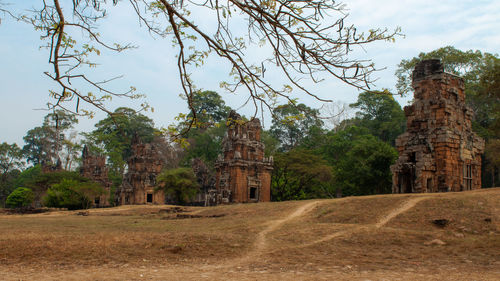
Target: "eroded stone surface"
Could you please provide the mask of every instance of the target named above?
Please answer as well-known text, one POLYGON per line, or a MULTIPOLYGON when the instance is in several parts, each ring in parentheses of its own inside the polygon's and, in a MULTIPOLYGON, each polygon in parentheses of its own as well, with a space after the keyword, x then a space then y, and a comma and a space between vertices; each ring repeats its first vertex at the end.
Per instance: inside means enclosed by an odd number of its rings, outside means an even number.
POLYGON ((471 123, 473 110, 465 104, 464 79, 445 72, 440 60, 425 60, 416 65, 413 75, 414 100, 413 104, 404 108, 407 119, 407 131, 397 138, 396 145, 399 155, 397 162, 390 168, 393 174, 393 193, 428 192, 458 191, 476 189, 481 188, 481 155, 484 149, 484 140, 472 132, 471 123))
POLYGON ((229 116, 229 122, 227 134, 224 138, 222 152, 215 164, 216 172, 216 186, 215 199, 213 195, 208 197, 214 200, 209 204, 231 203, 260 202, 266 202, 270 201, 270 189, 272 165, 272 157, 268 158, 264 157, 264 145, 261 141, 261 127, 259 119, 254 118, 246 123, 236 112, 232 111, 229 116))
POLYGON ((111 183, 108 177, 108 169, 106 166, 106 160, 105 156, 94 155, 90 153, 87 146, 84 146, 82 153, 82 164, 80 168, 80 175, 84 177, 92 180, 98 183, 105 189, 105 193, 99 197, 94 199, 94 207, 103 207, 110 206, 109 197, 110 199, 110 191, 111 183))
POLYGON ((142 143, 137 136, 132 142, 132 155, 128 160, 128 170, 123 179, 122 185, 117 191, 117 199, 119 205, 134 204, 165 204, 165 193, 161 190, 155 191, 156 183, 156 177, 162 170, 164 163, 162 155, 152 143, 142 143))

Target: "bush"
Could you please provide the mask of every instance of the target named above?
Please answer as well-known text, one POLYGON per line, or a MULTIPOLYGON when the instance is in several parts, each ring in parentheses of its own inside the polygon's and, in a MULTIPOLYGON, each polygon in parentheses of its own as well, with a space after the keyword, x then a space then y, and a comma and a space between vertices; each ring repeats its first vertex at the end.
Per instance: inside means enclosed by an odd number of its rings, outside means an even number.
POLYGON ((95 183, 89 182, 81 182, 71 179, 63 179, 59 184, 55 184, 47 190, 47 194, 43 197, 44 205, 48 207, 62 208, 66 208, 70 210, 87 209, 91 207, 95 197, 102 195, 104 191, 102 187, 95 183))
POLYGON ((22 187, 15 189, 7 198, 6 202, 6 206, 10 208, 23 208, 30 207, 33 202, 34 198, 34 194, 32 190, 28 188, 22 187))
POLYGON ((157 190, 162 190, 175 201, 175 203, 183 205, 190 202, 192 197, 196 195, 199 191, 200 186, 199 185, 192 169, 190 168, 176 168, 178 169, 169 170, 162 172, 157 178, 158 185, 157 190))

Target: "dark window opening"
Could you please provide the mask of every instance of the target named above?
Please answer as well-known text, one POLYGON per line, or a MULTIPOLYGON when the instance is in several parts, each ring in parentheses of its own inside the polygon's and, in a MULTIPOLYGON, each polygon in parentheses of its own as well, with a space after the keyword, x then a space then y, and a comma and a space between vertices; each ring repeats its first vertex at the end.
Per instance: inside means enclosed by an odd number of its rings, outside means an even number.
POLYGON ((412 163, 416 163, 416 152, 412 152, 409 157, 409 162, 412 163))
POLYGON ((100 203, 100 197, 96 197, 94 201, 94 202, 97 207, 100 203))
POLYGON ((147 203, 152 203, 153 201, 153 194, 149 193, 147 195, 147 203))
POLYGON ((250 190, 250 199, 257 199, 257 188, 253 187, 251 187, 250 190))
POLYGON ((427 181, 427 185, 426 187, 428 192, 432 192, 432 178, 428 178, 427 181))
POLYGON ((125 196, 125 203, 128 204, 129 202, 129 196, 125 196))

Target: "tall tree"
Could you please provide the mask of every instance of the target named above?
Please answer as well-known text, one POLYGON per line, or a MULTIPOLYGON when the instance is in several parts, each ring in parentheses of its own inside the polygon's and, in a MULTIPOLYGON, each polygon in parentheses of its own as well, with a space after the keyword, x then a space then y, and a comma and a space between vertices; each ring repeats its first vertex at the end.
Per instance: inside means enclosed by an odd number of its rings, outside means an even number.
POLYGON ((191 168, 178 168, 171 170, 167 170, 158 175, 157 180, 157 190, 162 189, 169 196, 173 199, 174 203, 180 204, 184 204, 189 203, 194 196, 199 192, 200 186, 194 173, 191 168))
POLYGON ((273 114, 272 125, 270 129, 270 134, 281 142, 280 151, 288 151, 299 145, 304 138, 308 135, 313 128, 322 126, 322 122, 319 118, 319 111, 311 108, 303 104, 294 105, 293 103, 279 106, 273 110, 273 114))
MULTIPOLYGON (((481 125, 487 125, 485 129, 482 134, 486 138, 485 161, 485 169, 489 171, 489 176, 486 176, 486 180, 489 181, 489 186, 497 186, 499 181, 500 167, 500 59, 496 59, 490 64, 486 66, 484 71, 481 75, 478 92, 478 98, 483 99, 486 105, 491 111, 488 122, 481 125)), ((483 179, 483 186, 485 181, 483 179)))
POLYGON ((312 198, 333 197, 334 192, 331 190, 332 170, 325 160, 315 154, 310 150, 298 148, 284 153, 278 153, 274 158, 274 168, 272 173, 271 194, 273 201, 296 200, 312 198))
MULTIPOLYGON (((386 29, 373 28, 364 32, 344 22, 348 15, 345 5, 336 1, 322 0, 310 1, 278 0, 241 1, 237 0, 217 1, 181 1, 159 0, 155 1, 127 1, 137 14, 139 22, 152 34, 172 39, 177 49, 177 61, 180 83, 194 117, 197 111, 193 99, 196 88, 190 74, 193 68, 202 66, 208 56, 215 55, 228 62, 229 79, 220 83, 222 87, 232 92, 237 92, 243 88, 257 109, 263 106, 271 107, 277 97, 289 98, 292 89, 320 100, 329 99, 319 97, 305 86, 305 80, 316 82, 323 80, 324 74, 357 88, 366 89, 371 83, 369 76, 375 69, 371 61, 352 58, 349 52, 376 41, 392 41, 399 32, 399 28, 391 32, 386 29), (279 72, 286 82, 277 84, 265 72, 279 72), (199 13, 205 21, 212 19, 214 24, 200 25, 199 13), (253 50, 262 47, 258 57, 253 55, 253 50)), ((116 11, 105 2, 110 2, 114 5, 124 1, 113 0, 71 1, 39 1, 30 14, 20 15, 19 19, 35 26, 42 34, 43 45, 49 49, 49 62, 53 68, 46 73, 58 86, 58 90, 50 92, 53 99, 49 106, 62 106, 74 101, 74 111, 81 113, 80 102, 89 103, 107 112, 105 101, 114 96, 138 97, 133 88, 123 93, 111 89, 102 81, 95 81, 89 77, 85 66, 96 66, 91 57, 100 54, 100 48, 120 52, 132 47, 127 44, 107 43, 99 34, 99 20, 116 11), (90 93, 74 86, 84 84, 93 89, 90 93)))
POLYGON ((14 186, 13 182, 19 173, 23 166, 24 155, 21 149, 17 145, 16 143, 10 144, 4 142, 0 144, 0 206, 3 206, 6 198, 16 187, 14 186))
POLYGON ((57 110, 46 115, 41 127, 36 127, 28 131, 25 137, 23 138, 26 144, 23 148, 23 150, 26 155, 28 163, 32 162, 34 166, 43 162, 55 163, 61 158, 60 154, 63 148, 63 142, 67 137, 67 131, 77 124, 78 120, 74 115, 62 110, 57 110))
POLYGON ((392 181, 390 167, 397 158, 397 152, 392 146, 385 142, 370 134, 368 128, 352 126, 344 130, 337 132, 331 132, 321 150, 323 156, 333 168, 336 190, 341 190, 342 194, 347 195, 362 195, 386 193, 391 191, 392 181))
POLYGON ((196 127, 205 128, 208 126, 219 123, 225 121, 231 109, 228 105, 227 107, 221 96, 217 92, 211 91, 198 91, 193 93, 192 103, 195 110, 195 113, 191 112, 187 115, 189 119, 193 118, 195 114, 196 115, 198 123, 196 127))
POLYGON ((353 123, 359 126, 368 128, 371 134, 392 145, 394 145, 395 140, 400 134, 404 132, 406 125, 406 119, 403 111, 398 103, 390 92, 386 91, 375 91, 371 92, 364 92, 359 95, 356 103, 350 104, 350 107, 360 110, 356 114, 356 119, 353 123))
POLYGON ((124 107, 120 107, 113 112, 110 116, 100 121, 95 125, 96 129, 89 133, 83 135, 86 137, 86 144, 93 150, 107 155, 112 173, 119 177, 123 174, 127 159, 132 155, 131 147, 132 141, 134 137, 138 137, 142 142, 149 143, 153 140, 157 131, 154 127, 154 123, 151 119, 144 115, 139 113, 132 109, 124 107))

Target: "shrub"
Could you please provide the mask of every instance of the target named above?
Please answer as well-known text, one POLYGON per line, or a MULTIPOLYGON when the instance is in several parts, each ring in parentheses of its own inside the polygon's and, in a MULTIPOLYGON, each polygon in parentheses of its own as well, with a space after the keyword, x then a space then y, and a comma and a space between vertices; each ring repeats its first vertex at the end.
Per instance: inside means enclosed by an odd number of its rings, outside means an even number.
POLYGON ((47 193, 43 199, 45 207, 66 208, 70 210, 82 209, 86 209, 90 208, 95 197, 102 195, 104 191, 102 187, 95 183, 89 182, 81 182, 71 179, 63 179, 60 183, 52 185, 47 191, 47 193))
POLYGON ((178 168, 176 169, 168 170, 163 172, 159 175, 157 179, 158 185, 157 190, 160 189, 164 190, 167 195, 173 198, 177 204, 184 204, 189 203, 192 197, 196 195, 199 190, 199 185, 192 169, 190 168, 178 168))
POLYGON ((7 198, 6 202, 6 206, 10 208, 25 208, 30 206, 33 202, 34 198, 34 194, 32 190, 28 188, 22 187, 15 189, 7 198))

